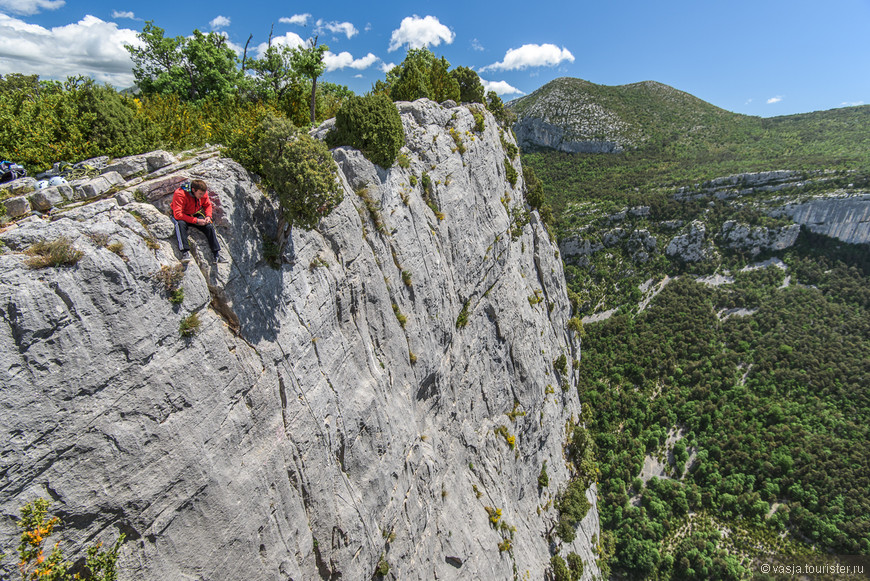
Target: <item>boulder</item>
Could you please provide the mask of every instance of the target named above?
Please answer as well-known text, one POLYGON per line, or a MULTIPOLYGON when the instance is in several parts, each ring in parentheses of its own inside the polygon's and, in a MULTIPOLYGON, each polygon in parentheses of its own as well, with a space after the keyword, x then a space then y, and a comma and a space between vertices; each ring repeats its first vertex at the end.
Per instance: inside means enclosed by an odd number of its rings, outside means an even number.
POLYGON ((177 158, 175 156, 168 152, 160 150, 145 155, 146 163, 148 172, 153 172, 177 162, 177 158))
POLYGON ((36 191, 27 197, 33 209, 42 212, 50 210, 53 207, 64 202, 64 201, 73 197, 73 189, 68 184, 63 184, 59 186, 45 188, 36 191))
POLYGON ((0 184, 0 192, 10 196, 15 196, 29 193, 36 189, 37 180, 32 177, 22 177, 11 181, 0 184))
POLYGON ((143 175, 153 172, 177 162, 177 158, 170 153, 162 150, 158 150, 153 152, 116 159, 102 167, 102 173, 116 172, 126 179, 138 174, 143 175))
POLYGON ((762 226, 753 227, 747 224, 730 219, 723 224, 720 236, 724 246, 733 249, 747 251, 752 257, 766 250, 780 250, 790 247, 795 243, 800 232, 800 224, 792 224, 777 228, 770 228, 762 226))
POLYGON ((113 189, 123 185, 125 181, 122 175, 114 171, 105 171, 100 177, 79 180, 70 183, 74 189, 73 195, 75 199, 82 200, 88 200, 99 196, 113 189))
POLYGON ((668 245, 665 252, 668 256, 676 258, 685 262, 697 262, 711 258, 714 252, 706 239, 706 225, 701 221, 695 220, 684 229, 683 233, 673 238, 668 245))
POLYGON ((6 216, 11 219, 15 219, 30 213, 31 209, 30 204, 26 197, 22 196, 15 197, 9 198, 2 202, 6 210, 6 216))

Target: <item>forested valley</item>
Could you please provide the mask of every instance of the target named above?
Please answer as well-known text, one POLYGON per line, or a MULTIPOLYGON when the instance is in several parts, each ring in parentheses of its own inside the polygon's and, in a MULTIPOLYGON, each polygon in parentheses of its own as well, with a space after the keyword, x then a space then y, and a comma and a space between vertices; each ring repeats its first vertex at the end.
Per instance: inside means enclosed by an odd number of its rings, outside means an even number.
MULTIPOLYGON (((552 209, 550 225, 562 241, 574 235, 600 249, 578 259, 566 256, 566 275, 583 339, 578 389, 596 463, 605 570, 620 579, 731 579, 764 578, 753 565, 761 555, 870 554, 870 447, 867 428, 870 410, 870 255, 866 244, 847 244, 803 229, 791 248, 757 254, 720 247, 706 259, 690 263, 666 255, 661 245, 638 260, 637 248, 624 241, 607 243, 607 234, 643 231, 664 240, 675 234, 670 225, 702 221, 718 245, 717 234, 728 219, 775 229, 790 224, 790 220, 769 215, 765 202, 824 193, 843 195, 867 191, 870 161, 864 144, 870 109, 859 107, 772 119, 751 118, 700 108, 681 109, 638 130, 649 137, 642 146, 614 154, 567 153, 537 148, 523 150, 523 163, 542 181, 544 204, 552 209), (802 188, 750 192, 741 196, 677 196, 682 191, 703 192, 707 180, 735 174, 786 169, 799 173, 802 188), (706 124, 701 132, 680 131, 702 116, 706 124)), ((623 98, 621 106, 640 117, 642 108, 666 105, 623 98)))

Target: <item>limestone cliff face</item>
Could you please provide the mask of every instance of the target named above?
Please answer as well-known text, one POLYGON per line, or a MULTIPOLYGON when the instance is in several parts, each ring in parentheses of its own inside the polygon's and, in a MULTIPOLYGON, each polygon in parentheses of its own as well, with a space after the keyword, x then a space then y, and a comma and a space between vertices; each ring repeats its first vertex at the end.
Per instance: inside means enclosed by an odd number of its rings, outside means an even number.
POLYGON ((806 227, 812 232, 836 238, 842 241, 855 244, 870 243, 870 192, 851 195, 835 195, 817 196, 802 203, 788 204, 776 213, 790 217, 793 221, 806 227))
POLYGON ((388 579, 506 579, 544 576, 552 550, 575 551, 586 560, 584 580, 597 574, 591 538, 598 533, 595 487, 586 492, 592 506, 571 546, 559 547, 547 538, 557 514, 550 503, 571 476, 563 452, 567 430, 580 414, 570 363, 564 376, 553 367, 556 357, 580 358, 579 342, 566 328, 569 305, 558 251, 534 212, 522 221, 522 183, 508 183, 497 125, 487 113, 484 133, 473 133, 474 119, 466 106, 448 108, 423 100, 399 105, 407 139, 408 167, 383 170, 346 147, 333 152, 341 170, 345 201, 312 232, 295 229, 281 269, 270 268, 263 256, 263 236, 275 233, 275 209, 246 170, 219 156, 189 161, 131 181, 116 196, 62 207, 50 221, 33 216, 0 234, 0 367, 3 389, 0 417, 0 537, 4 548, 17 546, 17 509, 37 497, 48 497, 66 525, 62 535, 76 547, 127 533, 120 562, 121 579, 370 579, 381 561, 389 563, 388 579), (162 267, 178 265, 170 221, 159 211, 180 179, 205 178, 217 197, 216 223, 231 263, 216 265, 203 239, 193 233, 196 260, 183 273, 184 303, 174 307, 154 276, 162 267), (66 236, 84 256, 75 266, 29 270, 22 252, 34 242, 66 236), (197 312, 203 327, 193 339, 179 336, 180 320, 197 312), (537 478, 545 461, 550 485, 539 490, 537 478), (432 190, 427 205, 421 181, 425 171, 432 190), (123 243, 122 257, 106 248, 106 241, 123 243), (459 153, 450 129, 464 141, 465 153, 459 153))
POLYGON ((624 146, 616 141, 604 139, 585 139, 574 134, 560 125, 536 117, 524 117, 513 126, 519 144, 524 150, 538 148, 548 148, 569 153, 619 153, 624 150, 624 146))
MULTIPOLYGON (((824 189, 833 176, 828 171, 808 174, 794 171, 779 170, 725 176, 692 186, 681 187, 673 193, 677 201, 726 200, 737 209, 748 209, 781 220, 779 225, 754 225, 732 218, 720 223, 708 223, 702 215, 687 224, 682 220, 649 221, 650 208, 643 206, 628 208, 616 213, 598 216, 565 237, 559 244, 564 261, 587 267, 593 254, 619 245, 633 262, 643 263, 658 252, 685 262, 695 262, 712 259, 723 249, 737 250, 755 256, 762 252, 781 251, 795 245, 802 228, 852 244, 870 244, 870 193, 851 186, 846 190, 830 185, 826 193, 813 193, 824 189)), ((596 216, 587 207, 586 216, 596 216)))

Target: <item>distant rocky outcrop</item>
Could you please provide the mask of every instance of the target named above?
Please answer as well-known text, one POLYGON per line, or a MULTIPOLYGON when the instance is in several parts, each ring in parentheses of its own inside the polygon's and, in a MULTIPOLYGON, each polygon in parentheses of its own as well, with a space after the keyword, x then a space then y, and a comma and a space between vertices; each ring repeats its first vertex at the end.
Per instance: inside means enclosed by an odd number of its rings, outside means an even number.
POLYGON ((779 170, 726 176, 689 187, 680 187, 673 196, 679 201, 708 200, 730 200, 736 212, 742 209, 756 213, 771 225, 754 225, 735 219, 709 224, 703 219, 697 219, 686 225, 682 219, 652 221, 649 206, 639 206, 597 216, 595 222, 571 232, 560 241, 560 250, 566 263, 588 267, 595 252, 618 247, 624 249, 626 256, 636 263, 643 263, 659 252, 685 262, 696 262, 714 258, 720 249, 736 250, 754 256, 764 252, 784 250, 797 242, 801 227, 852 244, 870 243, 870 192, 836 190, 820 194, 811 192, 834 178, 826 172, 817 172, 810 176, 794 171, 779 170))
POLYGON ((579 79, 562 78, 551 82, 529 96, 510 102, 509 107, 517 113, 517 122, 513 125, 519 146, 526 150, 537 148, 549 148, 570 153, 618 153, 636 144, 639 137, 631 126, 599 100, 584 90, 593 85, 579 79))
POLYGON ((734 220, 729 220, 723 224, 720 236, 722 244, 728 248, 746 251, 753 257, 763 251, 782 250, 791 247, 796 241, 800 232, 800 224, 792 224, 777 228, 772 228, 761 226, 754 227, 734 220))
POLYGON ((513 126, 520 147, 526 150, 537 148, 549 148, 569 153, 619 153, 624 151, 624 146, 618 142, 605 139, 584 139, 561 126, 544 120, 540 118, 524 117, 513 126))
POLYGON ((804 226, 814 233, 826 235, 852 244, 870 243, 870 193, 838 194, 817 196, 801 203, 791 203, 771 213, 776 216, 786 216, 795 222, 804 226))
POLYGON ((713 257, 715 251, 707 239, 706 232, 706 226, 704 222, 696 220, 686 226, 682 232, 671 240, 666 248, 665 253, 669 256, 685 262, 697 262, 709 259, 713 257))
POLYGON ((595 486, 585 493, 592 506, 572 544, 559 545, 551 536, 557 515, 552 501, 572 475, 564 454, 567 431, 581 416, 572 366, 557 371, 554 360, 580 358, 579 339, 566 328, 570 310, 559 254, 536 213, 520 224, 508 210, 523 203, 522 181, 509 185, 496 121, 487 113, 484 134, 465 139, 465 153, 458 153, 452 134, 473 133, 476 122, 466 106, 447 108, 424 100, 399 105, 406 136, 409 167, 379 168, 348 147, 335 150, 345 201, 312 231, 294 229, 279 269, 268 266, 264 242, 276 233, 276 208, 247 170, 211 151, 175 157, 162 167, 117 159, 105 166, 124 180, 90 200, 62 194, 51 213, 23 218, 0 232, 0 365, 3 387, 0 457, 0 537, 4 548, 17 545, 17 509, 37 497, 48 497, 65 524, 62 536, 74 547, 127 534, 119 565, 121 580, 212 579, 371 579, 384 563, 395 579, 544 579, 552 551, 577 552, 586 562, 583 580, 598 576, 592 539, 598 534, 595 486), (192 233, 195 260, 182 273, 183 302, 173 306, 156 274, 179 265, 171 221, 161 212, 177 184, 192 178, 206 179, 214 193, 216 226, 231 262, 215 265, 204 239, 192 233), (25 252, 34 243, 66 237, 83 255, 75 266, 31 270, 25 252), (195 312, 202 326, 193 338, 180 335, 180 321, 195 312), (433 190, 426 201, 418 178, 429 174, 433 190), (539 489, 538 476, 545 463, 550 485, 539 489))
POLYGON ((805 177, 801 172, 786 170, 736 174, 713 179, 703 183, 679 188, 674 197, 679 200, 711 198, 722 199, 730 199, 746 195, 775 192, 788 188, 800 188, 806 185, 805 177))

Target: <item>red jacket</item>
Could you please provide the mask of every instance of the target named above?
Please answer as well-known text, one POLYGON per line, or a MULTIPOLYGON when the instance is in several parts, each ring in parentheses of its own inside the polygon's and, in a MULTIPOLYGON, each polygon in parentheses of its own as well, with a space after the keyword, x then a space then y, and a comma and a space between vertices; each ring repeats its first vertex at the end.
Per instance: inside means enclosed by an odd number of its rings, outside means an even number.
POLYGON ((182 188, 178 188, 173 195, 171 206, 173 217, 177 220, 181 220, 195 225, 198 218, 194 216, 199 212, 205 216, 211 218, 212 216, 212 206, 207 192, 198 200, 193 195, 182 188))

